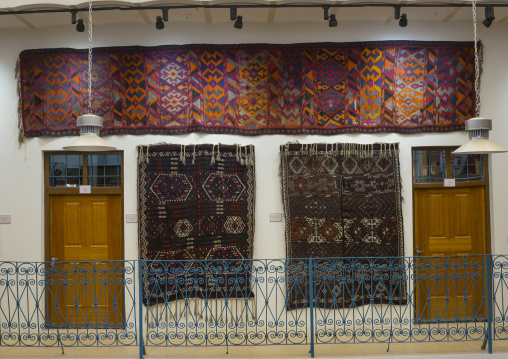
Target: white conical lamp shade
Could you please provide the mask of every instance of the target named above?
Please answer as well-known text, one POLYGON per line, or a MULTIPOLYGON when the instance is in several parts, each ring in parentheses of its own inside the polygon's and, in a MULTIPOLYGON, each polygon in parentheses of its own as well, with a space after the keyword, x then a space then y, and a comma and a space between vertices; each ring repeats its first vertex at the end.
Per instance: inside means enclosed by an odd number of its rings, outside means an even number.
POLYGON ((105 151, 109 151, 116 150, 116 148, 112 146, 107 142, 98 136, 96 135, 82 135, 73 141, 68 145, 62 148, 65 150, 90 152, 105 151))
POLYGON ((103 118, 99 116, 91 114, 88 114, 77 117, 77 125, 80 129, 80 137, 71 142, 71 143, 63 148, 64 150, 79 151, 91 152, 116 150, 116 148, 112 146, 103 139, 99 137, 100 128, 102 128, 103 118))
POLYGON ((487 118, 479 117, 469 119, 465 123, 465 130, 469 132, 470 140, 456 150, 452 152, 455 154, 483 154, 507 152, 507 151, 489 140, 489 132, 492 128, 492 120, 487 118))
POLYGON ((508 152, 499 146, 488 139, 472 139, 467 142, 458 148, 458 149, 452 152, 455 154, 480 154, 499 153, 508 152))

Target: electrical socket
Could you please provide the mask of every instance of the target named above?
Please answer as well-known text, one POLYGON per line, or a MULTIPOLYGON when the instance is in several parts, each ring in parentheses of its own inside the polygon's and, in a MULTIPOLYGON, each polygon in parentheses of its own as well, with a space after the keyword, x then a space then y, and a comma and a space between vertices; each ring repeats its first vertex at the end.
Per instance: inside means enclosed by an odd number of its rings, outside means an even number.
POLYGON ((0 215, 0 224, 10 224, 11 222, 11 215, 0 215))

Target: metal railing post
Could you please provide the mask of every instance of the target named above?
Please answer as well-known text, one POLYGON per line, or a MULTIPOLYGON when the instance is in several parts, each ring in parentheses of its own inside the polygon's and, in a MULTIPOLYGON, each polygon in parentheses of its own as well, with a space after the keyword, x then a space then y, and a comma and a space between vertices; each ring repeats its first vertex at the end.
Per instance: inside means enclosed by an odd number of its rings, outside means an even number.
POLYGON ((143 263, 142 260, 137 260, 138 266, 138 282, 139 280, 138 288, 139 294, 138 299, 139 305, 138 303, 139 313, 139 358, 142 359, 144 354, 143 331, 143 280, 142 267, 143 263))
POLYGON ((309 257, 309 281, 310 303, 310 338, 310 350, 311 358, 314 358, 314 299, 313 278, 314 274, 313 273, 313 259, 309 257))
POLYGON ((487 317, 488 319, 487 330, 488 350, 489 354, 492 354, 492 335, 493 337, 492 328, 492 320, 495 318, 492 318, 492 289, 493 285, 491 273, 492 269, 492 257, 491 253, 486 255, 487 277, 487 283, 486 287, 487 293, 487 317))

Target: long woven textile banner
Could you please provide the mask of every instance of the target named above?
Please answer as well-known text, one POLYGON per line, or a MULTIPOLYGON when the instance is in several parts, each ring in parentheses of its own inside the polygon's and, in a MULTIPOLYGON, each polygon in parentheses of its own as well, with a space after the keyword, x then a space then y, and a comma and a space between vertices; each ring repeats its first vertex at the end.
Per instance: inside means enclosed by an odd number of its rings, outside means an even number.
MULTIPOLYGON (((94 49, 93 84, 94 113, 105 118, 103 135, 122 134, 177 134, 198 131, 225 134, 255 135, 277 133, 300 134, 334 134, 346 132, 397 132, 408 133, 463 130, 465 120, 474 116, 474 45, 470 42, 383 41, 383 42, 292 44, 193 45, 149 47, 122 47, 94 49)), ((86 112, 87 88, 87 50, 61 49, 24 50, 20 55, 21 137, 77 135, 76 117, 86 112)))
MULTIPOLYGON (((398 144, 287 144, 281 146, 281 169, 286 230, 287 258, 370 257, 400 257, 404 256, 403 239, 403 225, 401 203, 401 186, 398 153, 398 144)), ((403 264, 387 277, 385 268, 378 273, 359 258, 354 267, 350 265, 339 266, 331 259, 328 264, 321 260, 320 269, 325 275, 320 276, 319 268, 315 269, 320 280, 315 283, 317 302, 320 306, 329 308, 337 305, 347 307, 355 303, 382 302, 400 302, 406 299, 405 281, 393 280, 403 278, 403 264)), ((302 307, 305 295, 301 287, 288 287, 289 307, 302 307)))
MULTIPOLYGON (((219 262, 224 259, 237 260, 230 263, 229 267, 234 268, 236 263, 240 266, 243 259, 252 259, 254 228, 254 194, 255 190, 254 153, 254 146, 220 145, 152 145, 154 146, 138 146, 139 242, 140 259, 154 260, 143 265, 143 290, 144 298, 153 304, 190 296, 181 292, 185 286, 180 283, 179 289, 175 290, 175 281, 185 281, 185 274, 160 269, 163 261, 203 259, 209 260, 208 264, 213 265, 215 260, 219 262)), ((196 289, 193 284, 187 291, 200 298, 206 298, 211 293, 222 293, 220 286, 225 284, 222 277, 209 280, 193 278, 193 283, 199 283, 200 287, 196 289)), ((248 282, 246 277, 235 289, 245 294, 248 282)), ((194 270, 195 275, 205 275, 200 270, 194 270)), ((174 264, 175 268, 181 268, 182 264, 174 264)))

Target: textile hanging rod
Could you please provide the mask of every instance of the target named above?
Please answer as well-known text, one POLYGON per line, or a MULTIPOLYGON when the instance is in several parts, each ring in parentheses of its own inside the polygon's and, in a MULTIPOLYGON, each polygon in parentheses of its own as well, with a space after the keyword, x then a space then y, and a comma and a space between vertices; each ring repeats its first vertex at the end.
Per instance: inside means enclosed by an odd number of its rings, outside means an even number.
MULTIPOLYGON (((348 8, 374 7, 429 8, 444 8, 448 7, 453 8, 469 8, 472 6, 468 3, 417 3, 419 4, 411 3, 404 4, 390 3, 372 3, 366 2, 364 3, 342 4, 245 4, 237 3, 210 5, 168 5, 146 6, 98 6, 94 7, 94 11, 107 11, 120 10, 125 11, 138 10, 159 10, 166 9, 170 10, 187 9, 228 9, 232 8, 243 9, 256 8, 254 9, 265 8, 269 9, 274 8, 348 8)), ((46 9, 42 8, 40 9, 11 11, 0 11, 0 15, 15 15, 53 13, 71 13, 88 11, 88 8, 76 8, 54 9, 56 8, 46 9)), ((508 3, 480 3, 476 7, 508 7, 508 3)))

